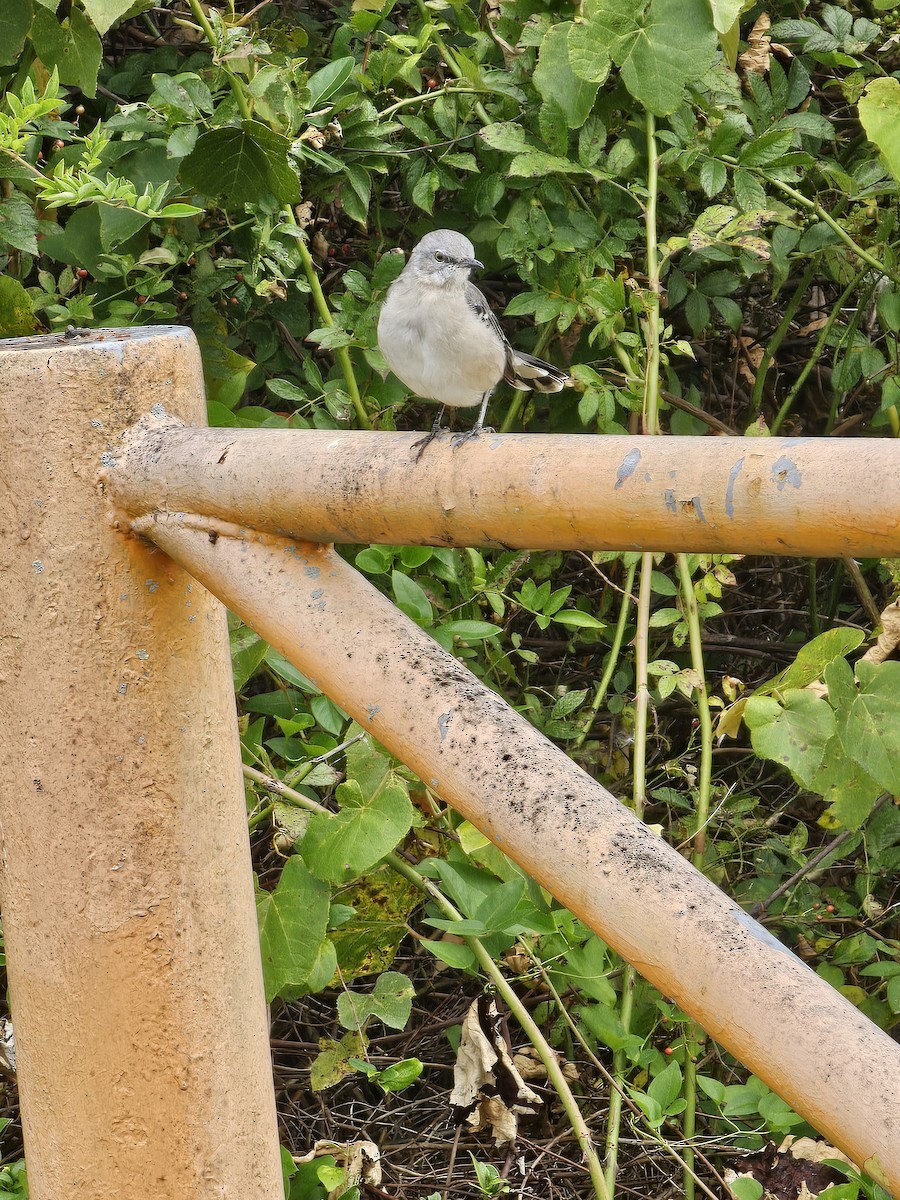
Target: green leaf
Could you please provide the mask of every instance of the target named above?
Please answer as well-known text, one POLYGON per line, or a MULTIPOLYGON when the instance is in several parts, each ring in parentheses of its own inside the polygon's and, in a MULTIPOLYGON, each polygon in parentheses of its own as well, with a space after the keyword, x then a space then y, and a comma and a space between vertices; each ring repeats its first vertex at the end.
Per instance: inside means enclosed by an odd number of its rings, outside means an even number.
POLYGON ((829 664, 853 652, 864 641, 864 633, 858 629, 834 628, 816 637, 799 650, 793 663, 771 681, 759 689, 759 694, 768 693, 785 688, 804 688, 810 683, 823 678, 825 671, 829 664))
POLYGON ((374 989, 370 993, 343 992, 338 996, 337 1005, 338 1018, 342 1026, 349 1030, 364 1030, 369 1020, 374 1017, 392 1029, 403 1030, 408 1022, 415 993, 414 986, 406 976, 398 972, 386 971, 377 978, 374 989))
POLYGON ((16 63, 24 46, 25 39, 32 25, 33 9, 31 0, 6 0, 0 7, 0 62, 7 64, 16 63))
POLYGON ((842 740, 857 762, 885 789, 896 795, 900 793, 900 662, 890 661, 877 664, 860 660, 856 667, 857 694, 849 709, 841 709, 836 713, 842 740))
POLYGON ((744 711, 744 719, 751 732, 751 739, 754 750, 758 755, 784 765, 803 786, 809 787, 813 776, 820 766, 826 745, 835 733, 835 718, 832 709, 824 699, 807 690, 789 690, 783 693, 783 704, 770 697, 752 696, 748 701, 744 711))
POLYGON ((330 62, 312 75, 306 85, 310 93, 310 98, 308 108, 310 112, 318 108, 339 91, 349 79, 352 74, 356 64, 353 57, 344 57, 330 62))
MULTIPOLYGON (((829 804, 828 816, 837 823, 849 829, 859 829, 868 817, 882 790, 880 786, 856 760, 839 735, 835 735, 825 746, 821 765, 810 780, 810 788, 820 794, 829 804)), ((838 660, 845 666, 850 670, 844 660, 838 660)))
POLYGON ((374 1080, 385 1092, 394 1093, 402 1090, 409 1086, 420 1077, 424 1069, 424 1064, 418 1058, 407 1058, 388 1067, 376 1074, 374 1080))
POLYGON ((429 624, 433 619, 433 612, 431 604, 420 585, 403 573, 394 569, 391 576, 393 593, 398 607, 408 616, 419 624, 429 624))
POLYGON ((48 68, 57 67, 60 82, 78 87, 87 97, 96 97, 96 84, 102 56, 102 47, 100 39, 81 9, 73 7, 61 25, 55 15, 42 7, 35 12, 31 32, 31 39, 36 53, 48 68))
POLYGON ((314 814, 300 848, 306 862, 320 879, 338 882, 359 876, 389 853, 407 833, 413 822, 413 809, 408 797, 406 786, 390 772, 377 788, 367 795, 357 779, 351 779, 337 787, 337 798, 342 807, 338 814, 314 814))
POLYGON ((114 22, 118 20, 135 7, 134 0, 82 0, 83 7, 97 31, 101 36, 105 34, 114 22))
POLYGON ((647 1090, 648 1095, 658 1103, 663 1113, 667 1112, 669 1108, 680 1096, 683 1083, 682 1071, 677 1062, 671 1061, 664 1070, 653 1079, 647 1090))
POLYGON ((591 111, 599 88, 598 83, 579 78, 574 72, 569 60, 568 39, 570 31, 574 28, 574 22, 562 22, 551 27, 541 41, 538 61, 532 77, 534 86, 544 100, 551 101, 562 111, 570 128, 581 128, 591 111))
POLYGON ((450 941, 436 941, 428 939, 422 939, 419 944, 425 947, 441 961, 458 970, 469 970, 474 968, 476 964, 476 959, 473 951, 466 945, 450 941))
POLYGON ((29 294, 18 280, 4 274, 0 276, 0 338, 9 338, 26 336, 34 332, 37 324, 35 319, 29 294))
MULTIPOLYGON (((666 116, 682 103, 686 84, 704 75, 712 65, 718 48, 718 42, 707 0, 652 0, 633 32, 612 55, 621 67, 622 79, 632 96, 657 116, 666 116)), ((619 0, 603 0, 602 6, 606 11, 619 5, 619 0)))
POLYGON ((727 181, 727 171, 723 163, 716 159, 706 159, 701 163, 699 177, 701 186, 706 196, 713 197, 723 190, 727 181))
POLYGON ((446 622, 439 627, 441 632, 457 637, 465 641, 480 641, 503 632, 500 627, 485 621, 460 619, 446 622))
POLYGON ((309 873, 302 859, 295 855, 286 862, 274 893, 259 895, 257 905, 261 949, 267 1003, 278 995, 298 994, 315 976, 317 988, 325 985, 333 972, 336 961, 333 948, 326 935, 330 898, 330 888, 309 873))
POLYGON ((204 196, 223 196, 232 205, 254 204, 269 194, 282 204, 292 203, 299 198, 300 192, 297 174, 289 160, 290 141, 258 121, 246 120, 239 126, 219 127, 203 134, 198 138, 195 148, 181 163, 180 176, 185 183, 204 196))
POLYGON ((606 623, 591 615, 576 609, 569 609, 555 613, 552 620, 568 628, 579 628, 600 631, 606 628, 606 623))
POLYGON ((593 23, 581 21, 571 24, 567 36, 569 63, 573 72, 579 79, 599 84, 605 83, 611 66, 610 55, 602 40, 602 32, 593 23))
POLYGON ((891 76, 872 80, 859 100, 858 109, 861 122, 868 138, 878 147, 895 179, 900 181, 900 82, 891 76))

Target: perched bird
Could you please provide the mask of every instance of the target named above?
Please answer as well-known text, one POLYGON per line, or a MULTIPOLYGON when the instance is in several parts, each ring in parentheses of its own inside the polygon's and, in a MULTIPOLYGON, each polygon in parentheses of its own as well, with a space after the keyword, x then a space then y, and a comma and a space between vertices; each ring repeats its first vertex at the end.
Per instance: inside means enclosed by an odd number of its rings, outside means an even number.
POLYGON ((442 404, 429 436, 416 444, 420 456, 427 444, 440 433, 444 406, 469 407, 481 404, 474 428, 453 438, 454 446, 480 434, 491 393, 502 378, 517 389, 558 392, 570 382, 568 374, 558 367, 512 348, 481 291, 470 280, 471 271, 484 267, 474 256, 474 245, 461 233, 442 229, 429 232, 414 248, 405 267, 390 287, 380 313, 377 331, 379 348, 393 373, 421 398, 442 404))

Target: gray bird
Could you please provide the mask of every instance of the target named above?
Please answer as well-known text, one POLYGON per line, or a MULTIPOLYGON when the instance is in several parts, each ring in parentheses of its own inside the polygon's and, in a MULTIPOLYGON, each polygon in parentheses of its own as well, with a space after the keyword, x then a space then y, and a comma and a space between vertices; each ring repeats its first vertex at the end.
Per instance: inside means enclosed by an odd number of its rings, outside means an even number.
POLYGON ((481 404, 474 428, 453 438, 454 447, 481 433, 489 398, 502 378, 517 389, 558 392, 570 382, 568 374, 556 366, 512 348, 482 293, 469 279, 472 270, 484 267, 474 256, 474 247, 466 236, 448 229, 429 232, 414 248, 405 267, 389 289, 379 317, 377 333, 379 347, 392 372, 418 396, 442 404, 429 436, 416 444, 420 457, 426 445, 440 433, 444 406, 469 407, 481 404))

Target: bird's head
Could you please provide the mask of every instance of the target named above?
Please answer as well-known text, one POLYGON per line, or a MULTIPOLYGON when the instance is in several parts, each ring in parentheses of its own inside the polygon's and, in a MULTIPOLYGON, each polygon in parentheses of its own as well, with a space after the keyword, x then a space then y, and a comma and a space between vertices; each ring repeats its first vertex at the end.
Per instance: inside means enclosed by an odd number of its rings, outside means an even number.
POLYGON ((457 232, 449 230, 435 230, 424 236, 412 251, 406 270, 414 274, 418 281, 429 286, 454 289, 462 289, 468 281, 472 269, 482 269, 483 264, 474 257, 474 247, 467 237, 457 232))

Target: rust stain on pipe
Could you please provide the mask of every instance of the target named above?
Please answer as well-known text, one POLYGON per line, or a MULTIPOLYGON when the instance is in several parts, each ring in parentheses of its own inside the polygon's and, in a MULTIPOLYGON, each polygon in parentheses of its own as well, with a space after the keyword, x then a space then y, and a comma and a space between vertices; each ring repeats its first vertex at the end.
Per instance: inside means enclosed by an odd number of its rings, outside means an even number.
POLYGON ((107 480, 115 501, 127 514, 138 515, 162 508, 213 515, 238 524, 317 542, 499 546, 544 549, 695 551, 823 556, 900 556, 900 510, 890 499, 900 492, 900 442, 890 439, 779 439, 773 438, 486 435, 454 450, 446 439, 435 440, 417 462, 412 448, 419 434, 317 431, 187 429, 163 415, 145 418, 122 442, 107 480))
POLYGON ((569 759, 399 611, 334 552, 184 514, 156 514, 134 524, 213 591, 425 781, 562 901, 851 1158, 900 1194, 900 1048, 569 759))

